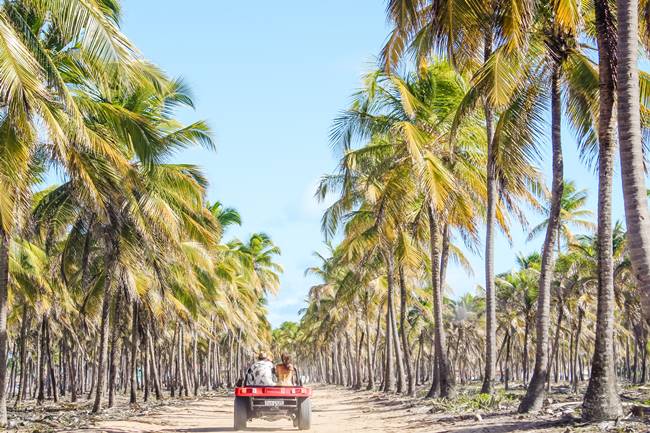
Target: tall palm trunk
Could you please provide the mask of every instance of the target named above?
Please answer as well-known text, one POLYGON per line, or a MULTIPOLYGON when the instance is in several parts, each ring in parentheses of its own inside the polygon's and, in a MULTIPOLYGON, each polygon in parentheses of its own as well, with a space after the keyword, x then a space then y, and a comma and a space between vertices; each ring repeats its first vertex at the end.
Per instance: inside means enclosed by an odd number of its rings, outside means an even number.
POLYGON ((402 346, 404 357, 404 362, 406 367, 407 389, 407 393, 410 397, 415 394, 415 384, 413 368, 406 326, 407 322, 406 320, 407 310, 407 291, 403 268, 401 265, 399 271, 400 297, 400 333, 402 346))
MULTIPOLYGON (((389 303, 390 313, 392 339, 394 343, 394 347, 397 377, 396 392, 399 393, 403 392, 405 381, 403 357, 402 349, 400 346, 400 338, 397 329, 395 307, 394 302, 389 303)), ((391 250, 388 254, 388 265, 390 269, 389 274, 391 277, 388 281, 388 286, 389 284, 392 299, 394 300, 395 294, 395 270, 394 257, 391 250)))
POLYGON ((584 312, 582 308, 579 308, 578 313, 578 322, 576 332, 574 347, 574 357, 572 361, 573 365, 573 375, 572 379, 573 383, 573 392, 576 393, 578 392, 578 387, 580 376, 578 371, 579 367, 578 362, 580 354, 580 339, 581 335, 584 312))
POLYGON ((8 302, 8 287, 9 265, 9 244, 10 240, 8 234, 0 227, 0 427, 7 426, 7 411, 6 407, 7 399, 7 378, 6 373, 8 341, 7 328, 8 302))
POLYGON ((26 397, 27 373, 27 332, 31 319, 28 308, 27 302, 25 302, 23 306, 23 313, 20 336, 20 367, 19 388, 15 402, 15 406, 26 397))
MULTIPOLYGON (((381 337, 381 319, 382 315, 381 313, 383 309, 383 302, 381 302, 377 310, 379 312, 377 313, 376 328, 375 337, 373 346, 372 363, 371 361, 372 368, 376 371, 378 363, 378 353, 381 337)), ((376 379, 380 381, 381 374, 378 371, 376 379)))
POLYGON ((522 372, 524 385, 527 384, 528 379, 529 357, 528 349, 530 328, 530 323, 529 319, 528 312, 526 312, 524 334, 523 350, 522 359, 522 372))
POLYGON ((119 252, 117 239, 109 234, 106 235, 107 252, 105 258, 105 270, 104 289, 100 325, 100 337, 99 346, 97 349, 97 357, 95 391, 95 398, 93 406, 92 413, 97 413, 101 410, 102 398, 106 373, 106 360, 108 352, 108 339, 110 327, 110 309, 112 294, 112 288, 115 277, 119 252))
MULTIPOLYGON (((486 310, 486 323, 485 370, 481 393, 492 393, 496 366, 496 313, 494 263, 494 242, 497 198, 496 169, 496 150, 493 141, 493 112, 490 102, 486 99, 484 106, 488 152, 487 165, 487 196, 486 219, 485 266, 486 310)), ((484 49, 484 61, 488 60, 492 52, 492 36, 490 32, 485 36, 484 49)))
POLYGON ((38 371, 37 384, 38 389, 37 398, 37 405, 41 405, 45 399, 46 364, 46 358, 47 354, 45 338, 46 317, 44 314, 43 316, 38 336, 39 351, 37 373, 38 371))
POLYGON ((367 381, 368 379, 367 390, 372 390, 374 387, 374 370, 373 365, 371 348, 370 327, 370 318, 368 294, 366 291, 365 318, 365 328, 367 336, 366 343, 366 362, 368 374, 367 381))
MULTIPOLYGON (((156 353, 153 346, 153 338, 152 338, 148 323, 145 327, 145 337, 146 341, 145 346, 146 346, 145 350, 147 350, 150 364, 150 370, 153 381, 153 386, 156 396, 156 400, 160 400, 162 397, 162 385, 160 379, 160 375, 154 354, 156 353)), ((170 364, 173 360, 170 357, 170 364)))
POLYGON ((617 76, 618 103, 617 108, 621 172, 627 231, 628 248, 642 303, 646 320, 650 322, 650 213, 648 209, 648 202, 641 134, 639 82, 639 76, 637 60, 638 52, 638 0, 617 0, 618 55, 617 76))
POLYGON ((430 231, 431 278, 432 282, 434 326, 435 326, 435 342, 440 390, 440 397, 445 398, 450 398, 454 396, 454 381, 450 369, 446 347, 446 338, 442 314, 442 304, 443 300, 439 277, 438 273, 439 269, 440 253, 439 249, 440 239, 440 232, 433 208, 429 204, 428 212, 430 231))
POLYGON ((130 404, 135 404, 137 400, 137 392, 136 364, 138 341, 138 307, 137 300, 134 300, 132 307, 132 324, 131 339, 129 372, 130 392, 130 404))
POLYGON ((583 403, 582 414, 583 418, 590 420, 615 419, 622 414, 622 408, 618 394, 613 350, 614 340, 613 336, 615 303, 613 273, 612 217, 612 185, 615 148, 614 133, 615 124, 614 117, 615 80, 616 63, 613 15, 605 0, 595 0, 597 37, 599 56, 600 105, 598 130, 599 140, 599 188, 598 211, 598 296, 595 344, 590 380, 583 403))
POLYGON ((170 396, 175 397, 176 388, 178 383, 178 368, 177 366, 178 358, 176 354, 177 345, 176 340, 178 332, 178 324, 174 329, 174 333, 171 341, 171 345, 169 359, 169 382, 170 396))
POLYGON ((362 375, 363 367, 363 355, 364 341, 367 335, 363 330, 359 331, 359 325, 357 324, 356 328, 358 337, 356 343, 355 369, 355 389, 360 390, 362 386, 363 379, 362 375), (361 333, 359 337, 359 332, 361 333))
POLYGON ((385 356, 384 383, 383 392, 391 392, 395 387, 395 377, 393 371, 393 345, 393 341, 392 324, 392 320, 391 316, 393 303, 393 284, 392 282, 394 278, 393 274, 392 259, 389 252, 386 253, 387 269, 387 276, 388 286, 387 290, 386 321, 385 344, 385 356))
POLYGON ((509 390, 510 372, 511 345, 511 341, 512 329, 508 329, 505 338, 507 343, 506 344, 505 366, 504 383, 504 387, 507 392, 509 390))
POLYGON ((550 314, 550 291, 555 261, 554 248, 559 232, 559 222, 561 203, 563 192, 563 158, 561 140, 561 114, 560 71, 559 65, 556 64, 553 72, 551 87, 552 157, 553 164, 551 208, 542 255, 542 261, 539 285, 538 304, 536 320, 536 348, 535 365, 532 378, 527 388, 527 392, 519 407, 519 412, 537 411, 541 409, 545 393, 545 384, 548 373, 549 356, 548 349, 550 314))
POLYGON ((116 355, 119 350, 119 336, 120 330, 118 325, 121 323, 122 297, 122 291, 118 291, 113 309, 113 318, 111 330, 110 345, 108 355, 108 400, 107 407, 111 408, 114 404, 114 399, 116 390, 117 366, 116 355))
POLYGON ((450 229, 448 224, 444 224, 442 231, 442 245, 440 263, 440 274, 439 278, 440 280, 440 287, 444 288, 446 281, 446 273, 448 265, 449 258, 450 242, 450 229))
MULTIPOLYGON (((559 371, 558 360, 561 328, 564 317, 564 305, 563 307, 564 300, 562 296, 558 294, 558 314, 557 321, 555 325, 555 330, 553 343, 552 348, 552 352, 549 365, 549 372, 555 367, 555 381, 557 384, 558 378, 558 373, 559 371)), ((550 373, 547 377, 547 390, 551 389, 550 388, 550 373)))
POLYGON ((341 340, 342 339, 338 338, 335 346, 336 348, 336 353, 335 360, 338 373, 338 377, 337 384, 340 385, 344 385, 345 379, 345 373, 343 365, 342 353, 341 344, 341 340))
POLYGON ((77 354, 75 348, 76 343, 72 337, 70 337, 70 349, 67 354, 68 356, 69 371, 70 385, 70 395, 71 393, 70 401, 74 403, 77 401, 77 369, 78 371, 77 354))
POLYGON ((193 389, 193 394, 195 397, 198 396, 199 385, 199 378, 200 380, 198 363, 197 336, 196 329, 192 329, 192 367, 193 389))
POLYGON ((54 366, 54 362, 51 349, 51 341, 50 332, 49 317, 45 315, 44 321, 45 343, 45 347, 47 356, 47 360, 48 372, 50 380, 50 385, 52 392, 53 402, 58 403, 58 396, 57 381, 54 366))
MULTIPOLYGON (((179 348, 180 370, 183 394, 187 397, 189 396, 189 383, 187 367, 187 354, 185 350, 185 335, 184 328, 183 324, 180 324, 179 339, 179 348)), ((237 350, 237 357, 239 357, 239 341, 238 339, 237 350)), ((236 368, 238 369, 238 364, 236 364, 236 368)), ((239 370, 236 371, 239 373, 239 370)))

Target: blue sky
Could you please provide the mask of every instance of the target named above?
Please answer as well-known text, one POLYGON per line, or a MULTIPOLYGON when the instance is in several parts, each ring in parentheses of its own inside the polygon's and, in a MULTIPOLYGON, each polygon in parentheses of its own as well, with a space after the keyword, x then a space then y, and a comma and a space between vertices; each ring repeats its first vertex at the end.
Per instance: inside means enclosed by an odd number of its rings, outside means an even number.
MULTIPOLYGON (((194 91, 196 111, 181 113, 184 120, 206 119, 215 131, 217 153, 194 149, 179 154, 178 160, 202 165, 210 181, 209 198, 237 208, 243 216, 243 226, 228 234, 243 238, 254 231, 268 232, 283 252, 280 261, 284 268, 280 294, 269 302, 269 319, 276 326, 285 320, 296 320, 306 294, 314 279, 303 275, 304 269, 317 263, 311 254, 315 250, 323 250, 320 220, 323 207, 312 198, 320 176, 334 169, 336 162, 328 142, 328 132, 333 118, 346 106, 350 95, 359 85, 362 74, 370 69, 387 33, 383 0, 344 0, 310 1, 299 0, 228 2, 205 0, 124 0, 123 30, 147 57, 173 76, 182 76, 194 91)), ((596 178, 576 157, 575 144, 565 126, 563 135, 565 152, 565 176, 591 191, 590 208, 596 208, 596 178)), ((516 253, 538 250, 542 239, 526 243, 526 234, 514 226, 512 247, 501 235, 496 244, 496 271, 510 270, 516 253)), ((448 273, 448 282, 455 296, 472 290, 484 280, 481 256, 469 256, 476 273, 470 277, 453 264, 448 273)), ((614 187, 614 219, 623 219, 621 190, 618 181, 614 187)), ((541 218, 531 213, 531 222, 536 223, 541 218)))

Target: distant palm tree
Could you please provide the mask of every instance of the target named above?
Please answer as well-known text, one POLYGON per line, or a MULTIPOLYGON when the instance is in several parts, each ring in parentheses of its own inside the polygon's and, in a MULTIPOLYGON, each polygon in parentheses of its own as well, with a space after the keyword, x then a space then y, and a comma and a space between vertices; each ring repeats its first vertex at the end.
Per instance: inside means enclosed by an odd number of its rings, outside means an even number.
MULTIPOLYGON (((561 237, 558 238, 558 254, 562 251, 560 240, 563 238, 567 247, 576 239, 572 229, 576 228, 590 231, 596 228, 596 224, 589 218, 593 216, 593 212, 586 207, 588 198, 588 194, 586 189, 578 190, 574 181, 565 181, 563 191, 560 208, 559 227, 561 237)), ((545 232, 550 220, 546 219, 531 229, 528 236, 528 241, 545 232)), ((547 214, 551 211, 548 205, 542 208, 543 214, 547 214)))
POLYGON ((235 208, 225 207, 220 201, 216 201, 210 205, 209 201, 206 206, 212 215, 216 218, 219 223, 220 227, 224 230, 231 226, 235 225, 240 226, 242 223, 241 215, 239 213, 235 208))

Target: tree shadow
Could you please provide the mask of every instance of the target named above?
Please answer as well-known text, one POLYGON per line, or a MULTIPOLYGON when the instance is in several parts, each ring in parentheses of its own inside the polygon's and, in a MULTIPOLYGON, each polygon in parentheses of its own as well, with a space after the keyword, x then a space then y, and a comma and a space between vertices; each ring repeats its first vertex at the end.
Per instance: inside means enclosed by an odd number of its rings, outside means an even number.
MULTIPOLYGON (((234 427, 195 427, 197 428, 178 429, 162 430, 163 432, 186 433, 211 433, 226 432, 230 432, 234 431, 234 427)), ((245 431, 252 432, 291 431, 295 431, 295 428, 291 428, 287 427, 286 428, 268 427, 247 427, 245 431)))
MULTIPOLYGON (((447 432, 460 433, 507 433, 533 431, 541 431, 548 429, 562 427, 567 427, 575 424, 575 420, 565 420, 515 420, 509 421, 505 420, 501 423, 495 424, 489 424, 481 422, 475 422, 474 425, 449 425, 447 432)), ((422 420, 415 423, 411 423, 403 429, 412 430, 422 429, 431 426, 431 421, 422 420)))

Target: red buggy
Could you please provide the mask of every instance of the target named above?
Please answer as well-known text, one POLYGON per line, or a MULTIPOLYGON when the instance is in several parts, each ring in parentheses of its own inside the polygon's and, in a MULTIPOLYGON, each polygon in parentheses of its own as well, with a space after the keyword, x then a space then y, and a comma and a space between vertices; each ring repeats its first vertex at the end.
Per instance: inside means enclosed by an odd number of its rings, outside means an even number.
POLYGON ((290 419, 299 430, 309 430, 311 422, 311 401, 312 389, 299 386, 244 386, 235 388, 234 417, 234 429, 237 431, 246 429, 247 421, 255 418, 269 420, 290 419))

